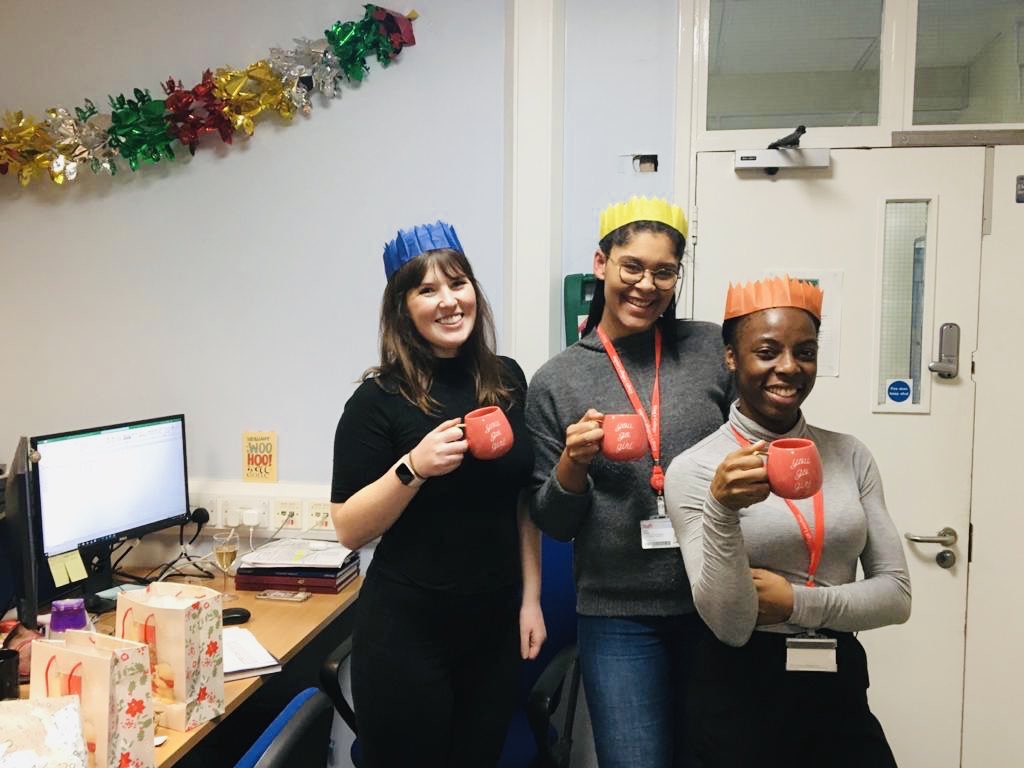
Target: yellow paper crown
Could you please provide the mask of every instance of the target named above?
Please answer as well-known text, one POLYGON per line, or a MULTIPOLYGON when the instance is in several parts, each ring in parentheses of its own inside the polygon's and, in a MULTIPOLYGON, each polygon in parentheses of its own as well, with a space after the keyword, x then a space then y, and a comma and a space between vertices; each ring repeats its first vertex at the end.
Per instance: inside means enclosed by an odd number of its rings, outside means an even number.
POLYGON ((780 307, 792 307, 806 310, 819 320, 821 319, 823 293, 820 288, 810 283, 791 278, 786 275, 782 277, 778 276, 744 284, 729 285, 726 302, 724 320, 740 317, 764 309, 780 307))
POLYGON ((656 221, 671 227, 681 233, 685 239, 688 235, 688 222, 681 208, 663 199, 632 196, 627 201, 609 205, 600 215, 599 226, 599 239, 606 237, 609 233, 622 226, 638 221, 656 221))

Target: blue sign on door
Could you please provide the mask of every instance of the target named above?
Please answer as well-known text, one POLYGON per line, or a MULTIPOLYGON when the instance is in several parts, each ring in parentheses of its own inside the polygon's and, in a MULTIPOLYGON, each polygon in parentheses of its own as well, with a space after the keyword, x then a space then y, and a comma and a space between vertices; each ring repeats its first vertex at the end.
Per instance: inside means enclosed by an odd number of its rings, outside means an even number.
POLYGON ((887 395, 890 400, 897 403, 902 403, 909 399, 911 395, 911 387, 909 382, 905 380, 894 380, 889 383, 887 390, 887 395))

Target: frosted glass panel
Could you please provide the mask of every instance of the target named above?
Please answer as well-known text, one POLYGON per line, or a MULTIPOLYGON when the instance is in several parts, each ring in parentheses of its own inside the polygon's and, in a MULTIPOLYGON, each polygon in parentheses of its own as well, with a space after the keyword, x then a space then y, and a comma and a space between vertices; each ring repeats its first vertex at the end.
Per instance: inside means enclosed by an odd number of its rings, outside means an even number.
POLYGON ((1024 123, 1024 0, 919 0, 913 123, 931 125, 1024 123))
POLYGON ((880 41, 882 2, 878 0, 710 0, 707 125, 708 130, 792 127, 876 125, 878 121, 880 41))
POLYGON ((911 381, 911 403, 920 404, 923 355, 922 342, 925 293, 925 266, 929 201, 891 201, 886 203, 881 301, 880 354, 877 404, 885 404, 888 383, 895 379, 911 381))

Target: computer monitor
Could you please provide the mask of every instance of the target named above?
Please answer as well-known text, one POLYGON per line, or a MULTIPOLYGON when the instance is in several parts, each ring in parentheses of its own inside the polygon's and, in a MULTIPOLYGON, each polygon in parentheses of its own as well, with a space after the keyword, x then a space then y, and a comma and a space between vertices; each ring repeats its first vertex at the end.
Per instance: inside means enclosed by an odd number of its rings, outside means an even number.
POLYGON ((4 516, 0 530, 3 534, 3 543, 10 566, 19 621, 31 628, 37 628, 39 573, 32 513, 31 490, 31 463, 29 458, 28 439, 22 436, 19 441, 5 481, 4 491, 5 495, 4 516))
POLYGON ((117 541, 186 522, 189 513, 184 415, 163 417, 39 436, 30 437, 32 522, 40 577, 40 598, 57 594, 63 589, 54 585, 46 559, 78 549, 88 572, 85 585, 78 584, 88 596, 111 586, 110 549, 117 541))

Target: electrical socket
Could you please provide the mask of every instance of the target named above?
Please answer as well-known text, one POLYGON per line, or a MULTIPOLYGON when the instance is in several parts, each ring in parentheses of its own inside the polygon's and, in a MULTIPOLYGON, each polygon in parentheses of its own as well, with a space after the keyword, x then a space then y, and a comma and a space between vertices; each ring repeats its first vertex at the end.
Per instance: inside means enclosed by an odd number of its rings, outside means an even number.
POLYGON ((333 524, 330 513, 330 502, 321 500, 306 500, 303 529, 316 531, 333 530, 333 524))
POLYGON ((210 518, 206 525, 207 528, 218 528, 222 527, 222 517, 220 499, 214 496, 207 494, 195 494, 191 496, 192 502, 190 506, 193 510, 199 507, 204 507, 209 511, 210 518))
POLYGON ((250 497, 236 497, 228 499, 223 501, 223 517, 226 527, 251 526, 265 529, 269 523, 269 505, 266 499, 250 497))
POLYGON ((274 531, 280 530, 285 531, 292 530, 296 531, 302 529, 302 504, 301 499, 294 498, 276 499, 272 502, 269 530, 274 531))

